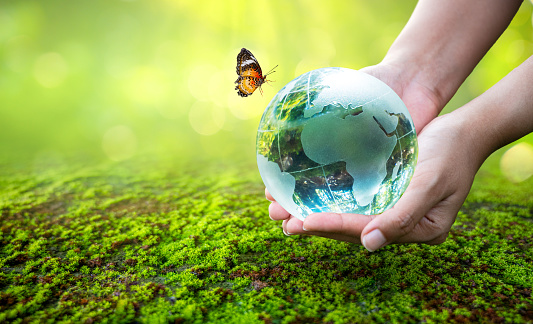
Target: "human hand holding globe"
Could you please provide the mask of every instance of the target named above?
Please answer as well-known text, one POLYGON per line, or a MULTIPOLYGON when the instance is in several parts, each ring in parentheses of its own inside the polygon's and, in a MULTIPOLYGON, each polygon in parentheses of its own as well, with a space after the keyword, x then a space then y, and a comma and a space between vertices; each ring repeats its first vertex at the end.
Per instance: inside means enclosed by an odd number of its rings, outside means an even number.
MULTIPOLYGON (((283 220, 284 233, 316 235, 361 244, 361 238, 372 232, 366 239, 365 246, 372 251, 389 243, 424 242, 430 244, 443 243, 459 209, 470 188, 477 167, 462 167, 470 164, 467 158, 464 163, 450 164, 448 159, 455 160, 455 156, 450 157, 442 152, 458 152, 454 148, 463 139, 447 136, 452 133, 455 125, 447 120, 437 120, 420 133, 419 140, 420 151, 416 170, 410 184, 402 198, 396 203, 395 207, 386 211, 380 215, 369 215, 346 213, 317 213, 309 215, 304 222, 290 214, 275 201, 269 208, 270 217, 275 220, 283 220), (459 178, 455 177, 442 178, 443 174, 461 175, 459 178), (379 229, 379 233, 375 233, 374 229, 379 229), (446 143, 450 146, 447 150, 446 143)), ((361 70, 388 82, 391 87, 399 94, 407 105, 417 129, 421 129, 443 108, 434 100, 437 96, 429 94, 423 84, 403 82, 394 66, 382 64, 361 70)), ((274 201, 267 189, 266 195, 269 200, 274 201)), ((469 157, 467 153, 458 157, 469 157)))
MULTIPOLYGON (((416 242, 435 244, 444 242, 459 210, 466 198, 478 169, 486 158, 494 151, 533 132, 533 119, 531 105, 532 89, 527 81, 533 79, 533 56, 526 60, 495 85, 470 102, 448 114, 437 116, 510 23, 522 2, 494 2, 480 10, 481 3, 455 1, 445 8, 430 1, 421 1, 417 5, 408 22, 391 46, 380 64, 361 70, 383 81, 397 93, 406 105, 418 133, 418 162, 410 183, 403 195, 392 208, 377 215, 356 214, 343 212, 314 213, 309 215, 302 221, 290 214, 276 201, 269 206, 270 217, 275 220, 282 220, 285 234, 310 234, 363 244, 370 252, 389 244, 416 242)), ((267 199, 274 201, 273 195, 266 191, 267 199)), ((367 202, 363 197, 360 205, 367 202)), ((291 163, 290 159, 282 163, 291 163)))
POLYGON ((343 68, 323 68, 308 72, 292 80, 271 100, 260 122, 257 138, 257 163, 265 185, 280 204, 293 215, 303 220, 309 214, 319 212, 345 212, 365 214, 378 214, 391 207, 404 192, 413 174, 417 155, 416 134, 408 110, 394 91, 381 81, 365 73, 343 68))

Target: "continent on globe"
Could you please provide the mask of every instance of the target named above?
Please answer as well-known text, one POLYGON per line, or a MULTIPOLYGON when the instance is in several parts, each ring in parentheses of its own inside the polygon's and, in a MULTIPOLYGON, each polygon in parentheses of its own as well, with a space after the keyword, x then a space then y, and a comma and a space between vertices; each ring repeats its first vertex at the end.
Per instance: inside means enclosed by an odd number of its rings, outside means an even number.
POLYGON ((386 168, 386 162, 391 155, 397 141, 396 135, 389 136, 381 129, 375 116, 365 110, 355 116, 350 115, 344 118, 340 118, 330 114, 311 119, 302 131, 301 138, 304 153, 312 160, 323 165, 327 165, 341 161, 346 162, 346 170, 353 179, 352 192, 356 201, 361 205, 365 206, 371 203, 387 173, 386 168), (359 154, 366 151, 375 151, 373 155, 359 154), (332 128, 336 132, 331 132, 332 128))
POLYGON ((378 214, 393 206, 406 189, 413 174, 417 156, 417 142, 413 123, 405 105, 392 89, 378 79, 358 71, 341 68, 323 68, 306 73, 289 82, 269 103, 260 122, 257 138, 257 158, 259 170, 265 185, 272 195, 288 212, 301 219, 314 212, 343 212, 365 214, 378 214))

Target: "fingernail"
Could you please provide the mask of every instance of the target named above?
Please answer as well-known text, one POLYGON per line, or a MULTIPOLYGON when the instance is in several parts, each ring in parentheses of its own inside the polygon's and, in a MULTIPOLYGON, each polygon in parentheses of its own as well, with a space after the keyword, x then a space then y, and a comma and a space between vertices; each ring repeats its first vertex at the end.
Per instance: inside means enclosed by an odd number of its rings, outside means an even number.
POLYGON ((286 236, 290 236, 292 234, 290 233, 286 232, 285 227, 286 229, 286 223, 289 221, 286 219, 284 220, 283 220, 282 224, 282 228, 283 232, 286 236))
POLYGON ((384 245, 386 241, 386 239, 383 234, 379 229, 375 229, 363 237, 362 242, 366 249, 370 252, 372 252, 378 249, 384 245))
POLYGON ((303 231, 307 231, 307 229, 303 226, 305 225, 302 225, 302 229, 303 231))

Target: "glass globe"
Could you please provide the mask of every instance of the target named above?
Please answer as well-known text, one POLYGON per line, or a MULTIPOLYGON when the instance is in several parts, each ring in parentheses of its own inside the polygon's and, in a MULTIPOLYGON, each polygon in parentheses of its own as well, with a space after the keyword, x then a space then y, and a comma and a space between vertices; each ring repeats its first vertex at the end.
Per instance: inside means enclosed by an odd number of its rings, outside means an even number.
POLYGON ((291 214, 302 220, 311 213, 322 212, 354 213, 368 215, 381 213, 394 205, 405 191, 412 177, 417 159, 417 139, 412 119, 405 105, 395 92, 383 82, 365 73, 345 68, 321 68, 304 74, 291 81, 276 94, 267 107, 259 124, 256 143, 258 168, 265 185, 276 201, 291 214))

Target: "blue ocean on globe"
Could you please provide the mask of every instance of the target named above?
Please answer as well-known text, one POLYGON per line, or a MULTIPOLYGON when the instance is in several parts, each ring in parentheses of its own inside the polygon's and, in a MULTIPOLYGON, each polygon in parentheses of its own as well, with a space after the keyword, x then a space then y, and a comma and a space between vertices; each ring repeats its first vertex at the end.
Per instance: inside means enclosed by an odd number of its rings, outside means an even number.
POLYGON ((265 185, 276 201, 291 214, 302 220, 310 214, 320 212, 352 213, 369 215, 381 213, 394 205, 405 191, 412 177, 416 165, 418 150, 416 133, 412 119, 405 105, 395 92, 380 80, 362 72, 344 68, 320 68, 306 73, 292 80, 275 95, 268 105, 259 124, 256 143, 258 168, 265 185))

